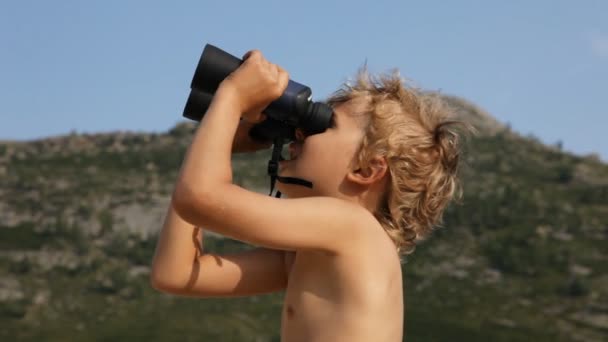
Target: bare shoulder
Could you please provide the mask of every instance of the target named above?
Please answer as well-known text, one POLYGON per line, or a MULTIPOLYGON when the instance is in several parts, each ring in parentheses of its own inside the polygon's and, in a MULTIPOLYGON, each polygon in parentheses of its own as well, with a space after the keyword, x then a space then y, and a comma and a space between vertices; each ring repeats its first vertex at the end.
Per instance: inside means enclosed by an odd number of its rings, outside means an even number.
MULTIPOLYGON (((364 208, 351 203, 356 208, 352 208, 351 216, 356 217, 355 224, 350 229, 353 235, 357 237, 350 243, 355 242, 358 249, 365 248, 365 249, 369 248, 376 251, 379 249, 386 250, 390 256, 396 252, 396 246, 380 223, 373 214, 364 208)), ((353 245, 346 245, 344 246, 345 251, 354 250, 353 245)))
POLYGON ((335 265, 342 268, 348 272, 355 272, 365 278, 373 275, 373 277, 379 281, 384 278, 388 282, 399 282, 401 278, 401 260, 395 243, 381 224, 372 213, 362 208, 363 212, 360 216, 360 220, 356 226, 351 229, 352 234, 356 236, 345 239, 346 243, 339 246, 341 248, 339 252, 335 254, 337 263, 335 265))
POLYGON ((339 254, 352 250, 355 245, 358 249, 364 246, 377 246, 387 241, 388 236, 374 215, 366 209, 358 204, 335 198, 328 198, 327 204, 335 209, 335 219, 338 224, 342 224, 345 226, 340 231, 340 235, 334 236, 338 241, 336 242, 339 254))

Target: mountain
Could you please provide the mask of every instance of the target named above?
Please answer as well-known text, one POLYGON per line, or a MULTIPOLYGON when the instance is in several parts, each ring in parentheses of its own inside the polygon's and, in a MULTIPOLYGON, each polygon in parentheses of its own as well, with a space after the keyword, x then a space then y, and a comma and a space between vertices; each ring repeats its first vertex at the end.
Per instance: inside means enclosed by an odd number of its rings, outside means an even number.
MULTIPOLYGON (((162 294, 150 288, 148 279, 149 267, 177 172, 197 124, 185 121, 164 133, 117 132, 104 134, 71 134, 24 142, 0 141, 0 340, 147 340, 279 341, 282 293, 231 299, 192 299, 162 294)), ((456 109, 460 117, 476 126, 480 132, 467 141, 462 171, 465 198, 447 209, 443 226, 406 258, 403 267, 406 301, 405 330, 408 341, 602 341, 608 339, 608 166, 593 156, 579 156, 561 151, 560 146, 546 146, 533 136, 522 136, 470 102, 458 97, 443 95, 445 102, 456 109)), ((270 183, 265 174, 269 151, 233 156, 234 182, 267 195, 270 183)), ((205 247, 215 252, 241 251, 252 247, 211 233, 205 239, 205 247)))

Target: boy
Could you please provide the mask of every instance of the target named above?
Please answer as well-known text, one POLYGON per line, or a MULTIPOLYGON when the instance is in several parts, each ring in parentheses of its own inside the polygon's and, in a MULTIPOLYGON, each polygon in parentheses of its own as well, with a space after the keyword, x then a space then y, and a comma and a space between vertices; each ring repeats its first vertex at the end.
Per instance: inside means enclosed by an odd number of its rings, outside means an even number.
POLYGON ((325 132, 307 136, 297 129, 296 141, 289 145, 291 160, 281 161, 279 176, 298 177, 313 181, 313 189, 291 184, 277 183, 277 187, 288 199, 275 198, 249 191, 232 184, 231 151, 257 150, 269 146, 246 141, 247 128, 265 118, 260 112, 283 93, 289 79, 287 72, 280 67, 267 61, 258 50, 252 50, 244 56, 244 63, 222 82, 189 147, 178 178, 164 225, 160 234, 150 277, 151 285, 157 290, 183 296, 210 297, 246 296, 286 290, 281 325, 282 341, 401 341, 403 337, 404 306, 400 254, 411 254, 417 242, 425 238, 441 219, 441 213, 455 192, 458 157, 458 136, 448 128, 454 121, 445 121, 446 112, 440 102, 406 87, 398 77, 385 77, 379 82, 372 81, 362 72, 354 86, 347 86, 334 94, 327 102, 334 110, 334 123, 325 132), (206 252, 201 245, 202 233, 197 226, 261 247, 240 254, 220 255, 206 252))

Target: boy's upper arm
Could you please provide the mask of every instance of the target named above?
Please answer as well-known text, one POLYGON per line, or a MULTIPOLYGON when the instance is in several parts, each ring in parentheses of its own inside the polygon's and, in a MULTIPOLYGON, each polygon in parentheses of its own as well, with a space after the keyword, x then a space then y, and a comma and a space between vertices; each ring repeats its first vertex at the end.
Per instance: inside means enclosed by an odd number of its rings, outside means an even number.
POLYGON ((311 197, 291 199, 280 199, 256 193, 232 184, 215 188, 203 193, 193 193, 175 192, 175 208, 183 218, 193 224, 244 242, 273 249, 288 250, 317 250, 335 253, 343 246, 360 237, 369 218, 364 209, 356 204, 332 197, 311 197))
POLYGON ((257 248, 249 251, 237 253, 220 255, 208 253, 198 257, 196 262, 187 271, 182 273, 183 277, 162 283, 156 283, 152 285, 159 290, 178 295, 196 297, 228 297, 247 296, 274 292, 284 290, 287 285, 287 271, 285 265, 285 251, 275 250, 264 248, 257 248))

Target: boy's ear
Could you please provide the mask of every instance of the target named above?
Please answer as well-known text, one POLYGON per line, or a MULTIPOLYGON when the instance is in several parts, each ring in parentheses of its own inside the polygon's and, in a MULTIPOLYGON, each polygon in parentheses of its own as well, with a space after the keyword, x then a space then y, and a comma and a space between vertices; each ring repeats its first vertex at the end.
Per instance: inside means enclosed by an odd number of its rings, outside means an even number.
POLYGON ((370 185, 381 180, 384 177, 388 170, 388 166, 384 157, 374 157, 370 162, 369 166, 365 168, 357 168, 354 170, 347 173, 347 179, 355 183, 362 185, 370 185))

